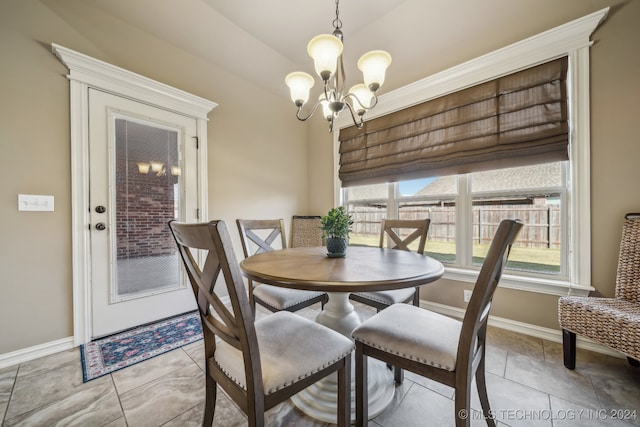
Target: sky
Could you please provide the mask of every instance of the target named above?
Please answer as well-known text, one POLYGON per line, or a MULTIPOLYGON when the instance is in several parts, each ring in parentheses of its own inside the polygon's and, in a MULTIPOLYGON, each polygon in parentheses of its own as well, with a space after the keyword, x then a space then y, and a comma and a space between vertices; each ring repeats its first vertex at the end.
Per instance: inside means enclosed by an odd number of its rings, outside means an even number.
POLYGON ((408 181, 403 181, 399 182, 399 191, 401 195, 406 196, 415 195, 419 191, 429 184, 438 178, 433 177, 431 178, 426 178, 408 181))

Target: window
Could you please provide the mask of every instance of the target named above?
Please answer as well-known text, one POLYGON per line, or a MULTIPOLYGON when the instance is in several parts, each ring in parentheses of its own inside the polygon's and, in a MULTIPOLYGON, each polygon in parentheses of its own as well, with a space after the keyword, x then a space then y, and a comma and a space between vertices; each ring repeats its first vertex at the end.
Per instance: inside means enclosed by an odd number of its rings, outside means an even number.
POLYGON ((566 273, 567 257, 563 253, 562 230, 567 229, 565 207, 561 200, 566 199, 567 181, 563 172, 567 162, 555 162, 540 165, 496 170, 468 175, 471 201, 472 249, 472 265, 481 267, 490 242, 500 220, 508 218, 517 218, 526 223, 513 247, 506 268, 520 272, 539 275, 552 275, 567 279, 566 273))
POLYGON ((398 195, 397 212, 389 212, 389 215, 396 215, 400 219, 418 219, 425 218, 431 220, 428 235, 429 247, 425 246, 425 253, 441 261, 446 265, 455 265, 457 260, 456 241, 456 234, 457 214, 456 209, 458 201, 457 176, 436 177, 406 181, 401 181, 395 186, 398 190, 393 193, 398 195))
POLYGON ((344 203, 355 222, 350 240, 351 244, 374 246, 379 245, 380 221, 386 218, 413 219, 430 219, 431 221, 425 253, 441 261, 448 267, 463 269, 479 269, 483 262, 489 245, 500 221, 509 218, 517 218, 524 221, 525 225, 511 253, 506 269, 512 274, 567 280, 567 259, 562 230, 567 228, 565 208, 561 201, 567 197, 566 162, 556 162, 546 164, 398 182, 344 188, 344 203))
POLYGON ((349 239, 350 245, 377 246, 379 243, 379 239, 381 231, 380 221, 388 216, 389 189, 387 184, 374 184, 371 185, 351 187, 345 190, 345 199, 350 200, 345 206, 351 215, 354 221, 349 239))
MULTIPOLYGON (((539 163, 526 166, 510 164, 511 170, 496 169, 505 165, 479 168, 477 172, 444 170, 437 176, 422 180, 406 181, 421 175, 415 155, 404 154, 407 163, 383 170, 392 163, 382 164, 374 156, 387 153, 381 149, 366 158, 359 157, 366 140, 346 132, 342 137, 355 137, 344 147, 340 147, 338 132, 334 133, 336 172, 338 177, 338 158, 347 155, 350 162, 341 172, 340 178, 347 179, 345 188, 336 187, 336 198, 358 217, 352 244, 367 244, 364 230, 374 230, 376 218, 382 216, 404 218, 413 215, 433 215, 426 252, 444 261, 446 268, 445 278, 473 282, 484 256, 483 247, 495 223, 502 217, 510 216, 519 208, 530 229, 524 236, 523 244, 515 251, 499 286, 558 295, 571 294, 585 295, 593 289, 590 285, 590 247, 589 70, 590 35, 607 14, 607 8, 597 12, 424 79, 385 95, 369 120, 401 114, 404 109, 508 75, 564 56, 568 58, 567 93, 569 144, 568 159, 539 159, 539 163), (525 179, 538 168, 551 168, 554 174, 546 176, 549 180, 534 183, 525 179), (363 161, 377 168, 376 175, 358 169, 363 161), (375 183, 383 174, 389 183, 383 184, 375 183), (500 179, 500 174, 511 173, 510 179, 500 179), (376 192, 370 191, 373 185, 377 186, 376 192), (438 246, 431 242, 437 237, 438 246)), ((336 129, 343 130, 351 125, 345 120, 336 122, 336 129)), ((432 161, 428 155, 418 160, 423 163, 432 161)))

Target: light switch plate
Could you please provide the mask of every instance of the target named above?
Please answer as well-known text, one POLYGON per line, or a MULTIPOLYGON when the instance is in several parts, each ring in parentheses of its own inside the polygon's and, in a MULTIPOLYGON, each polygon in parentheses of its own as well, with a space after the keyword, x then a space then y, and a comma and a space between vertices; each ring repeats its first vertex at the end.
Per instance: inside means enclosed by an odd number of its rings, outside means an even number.
POLYGON ((48 195, 32 195, 18 194, 18 211, 54 211, 54 196, 48 195))

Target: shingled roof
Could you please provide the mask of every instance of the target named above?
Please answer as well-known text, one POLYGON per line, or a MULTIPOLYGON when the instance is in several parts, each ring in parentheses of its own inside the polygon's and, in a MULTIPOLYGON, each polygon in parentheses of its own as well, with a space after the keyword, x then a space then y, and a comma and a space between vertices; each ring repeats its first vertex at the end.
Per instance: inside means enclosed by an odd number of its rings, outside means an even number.
MULTIPOLYGON (((474 174, 472 182, 473 191, 479 192, 508 190, 516 188, 521 189, 536 189, 560 187, 562 170, 560 162, 522 167, 493 170, 474 174)), ((416 196, 437 196, 457 193, 456 175, 441 176, 429 183, 422 189, 416 192, 416 196)), ((348 189, 351 201, 362 200, 385 200, 388 196, 388 190, 386 184, 376 184, 359 187, 352 187, 348 189)))
MULTIPOLYGON (((561 162, 534 165, 526 167, 502 169, 482 172, 473 175, 472 186, 474 192, 495 191, 507 190, 515 188, 522 189, 530 189, 551 188, 561 186, 561 162)), ((416 195, 434 196, 439 195, 456 193, 456 176, 452 175, 440 177, 426 186, 421 190, 416 193, 416 195)))

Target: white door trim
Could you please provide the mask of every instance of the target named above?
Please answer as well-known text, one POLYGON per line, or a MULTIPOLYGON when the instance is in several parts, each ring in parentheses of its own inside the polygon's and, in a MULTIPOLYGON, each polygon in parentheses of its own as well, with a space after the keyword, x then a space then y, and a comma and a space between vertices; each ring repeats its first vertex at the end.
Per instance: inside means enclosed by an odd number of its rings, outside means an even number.
POLYGON ((72 215, 72 261, 74 346, 89 342, 92 336, 91 325, 91 296, 89 244, 89 202, 88 103, 88 89, 91 87, 120 96, 195 118, 200 145, 198 160, 198 193, 200 218, 207 218, 208 194, 207 185, 207 114, 218 105, 210 101, 55 44, 52 44, 52 51, 70 71, 67 77, 70 81, 71 193, 72 215))

